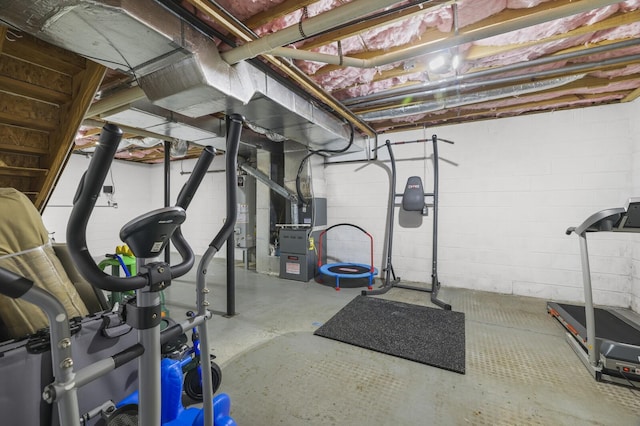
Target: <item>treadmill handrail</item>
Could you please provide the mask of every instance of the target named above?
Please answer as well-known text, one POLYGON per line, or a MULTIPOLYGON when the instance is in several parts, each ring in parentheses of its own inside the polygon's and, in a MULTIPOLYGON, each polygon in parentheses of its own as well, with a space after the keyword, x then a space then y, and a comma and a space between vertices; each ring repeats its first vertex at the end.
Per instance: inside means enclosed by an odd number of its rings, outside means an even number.
MULTIPOLYGON (((622 215, 627 212, 625 208, 610 208, 595 213, 590 216, 572 231, 579 235, 585 232, 593 231, 591 228, 597 223, 602 221, 610 217, 618 215, 622 215)), ((567 233, 571 233, 569 231, 570 227, 567 231, 567 233)))

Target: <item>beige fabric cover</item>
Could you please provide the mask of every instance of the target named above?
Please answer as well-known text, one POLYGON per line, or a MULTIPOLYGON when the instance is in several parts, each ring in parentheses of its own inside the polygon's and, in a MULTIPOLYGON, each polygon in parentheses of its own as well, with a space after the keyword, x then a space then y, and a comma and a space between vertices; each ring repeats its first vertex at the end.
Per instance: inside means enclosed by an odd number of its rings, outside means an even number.
MULTIPOLYGON (((0 266, 24 276, 34 281, 36 285, 52 293, 64 306, 69 317, 88 315, 88 310, 68 277, 49 242, 47 231, 36 208, 26 196, 13 188, 0 188, 0 266)), ((6 338, 19 338, 48 326, 46 315, 37 307, 25 301, 12 299, 0 295, 0 319, 4 326, 1 334, 6 338)))

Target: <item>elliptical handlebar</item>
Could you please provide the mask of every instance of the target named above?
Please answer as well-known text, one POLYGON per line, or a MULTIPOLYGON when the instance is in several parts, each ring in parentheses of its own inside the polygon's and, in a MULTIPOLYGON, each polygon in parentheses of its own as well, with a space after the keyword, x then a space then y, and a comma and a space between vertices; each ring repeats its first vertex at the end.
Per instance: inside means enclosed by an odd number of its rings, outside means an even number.
POLYGON ((210 146, 206 146, 203 150, 189 178, 178 195, 175 205, 186 210, 192 201, 193 197, 204 177, 211 163, 215 157, 215 152, 214 148, 210 146))
MULTIPOLYGON (((85 279, 94 286, 107 291, 121 292, 141 289, 150 283, 148 275, 139 275, 132 277, 117 277, 106 274, 96 264, 88 249, 86 241, 86 232, 88 221, 92 213, 104 182, 123 134, 119 127, 110 123, 106 123, 102 130, 98 144, 87 170, 81 179, 74 199, 67 229, 67 244, 78 269, 85 279)), ((194 172, 181 191, 178 198, 178 206, 186 209, 205 175, 207 170, 215 155, 212 147, 206 147, 197 163, 194 172)), ((180 264, 170 267, 172 279, 181 276, 190 270, 195 260, 195 255, 178 228, 172 237, 175 246, 183 260, 180 264)))
POLYGON ((148 279, 144 276, 138 276, 127 278, 116 277, 105 274, 95 263, 88 249, 86 239, 86 232, 88 221, 94 208, 101 189, 123 134, 122 130, 113 124, 107 123, 103 128, 95 151, 87 170, 82 177, 73 201, 73 206, 67 228, 67 244, 79 270, 86 280, 94 286, 107 291, 116 291, 120 292, 140 289, 147 285, 148 279))
MULTIPOLYGON (((227 138, 226 167, 227 182, 233 183, 234 189, 237 181, 237 156, 239 148, 240 137, 244 118, 239 114, 232 114, 228 117, 229 123, 227 138)), ((223 226, 216 235, 209 246, 215 248, 217 252, 232 233, 234 228, 237 216, 237 196, 236 191, 228 189, 227 200, 227 215, 226 220, 223 226)))
MULTIPOLYGON (((181 207, 186 210, 190 204, 194 195, 205 176, 210 165, 215 157, 215 151, 213 147, 207 145, 203 150, 189 178, 181 190, 177 198, 176 206, 181 207)), ((180 264, 171 267, 172 278, 176 278, 185 274, 192 268, 195 261, 195 256, 191 248, 184 237, 182 233, 181 227, 178 227, 171 237, 172 242, 183 260, 180 264)))

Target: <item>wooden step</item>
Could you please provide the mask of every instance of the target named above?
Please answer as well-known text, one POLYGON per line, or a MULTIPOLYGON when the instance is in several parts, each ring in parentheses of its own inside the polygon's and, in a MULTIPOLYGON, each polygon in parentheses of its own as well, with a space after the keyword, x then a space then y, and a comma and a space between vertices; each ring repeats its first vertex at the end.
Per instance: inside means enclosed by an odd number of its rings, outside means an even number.
POLYGON ((47 175, 48 169, 35 168, 21 167, 8 166, 4 165, 0 165, 0 175, 9 176, 34 177, 41 177, 47 175))

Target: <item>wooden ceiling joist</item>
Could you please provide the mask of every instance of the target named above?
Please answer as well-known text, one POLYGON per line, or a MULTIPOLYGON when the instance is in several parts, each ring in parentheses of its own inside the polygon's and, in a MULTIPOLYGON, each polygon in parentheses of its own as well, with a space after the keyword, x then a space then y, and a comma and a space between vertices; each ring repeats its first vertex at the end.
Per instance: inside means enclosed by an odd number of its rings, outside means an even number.
POLYGON ((640 88, 637 88, 631 92, 626 96, 622 100, 621 102, 631 102, 635 100, 640 97, 640 88))

